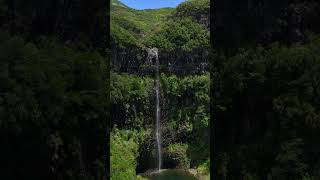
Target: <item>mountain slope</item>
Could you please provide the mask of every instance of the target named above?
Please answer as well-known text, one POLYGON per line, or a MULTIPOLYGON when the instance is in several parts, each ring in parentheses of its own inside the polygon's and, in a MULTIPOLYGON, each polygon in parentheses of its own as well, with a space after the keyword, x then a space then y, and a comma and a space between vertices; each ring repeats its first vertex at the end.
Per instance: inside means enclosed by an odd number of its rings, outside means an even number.
POLYGON ((126 8, 130 8, 129 7, 125 5, 125 4, 118 0, 112 0, 111 3, 112 6, 117 6, 126 8))
POLYGON ((116 0, 113 0, 111 8, 111 36, 113 40, 118 44, 125 45, 123 46, 129 45, 133 45, 137 46, 137 45, 141 44, 140 40, 149 33, 157 26, 164 21, 167 16, 173 12, 173 8, 150 9, 144 10, 136 10, 128 7, 124 5, 120 2, 116 0))
POLYGON ((210 12, 210 0, 187 0, 179 5, 161 26, 153 31, 145 40, 145 45, 152 47, 157 47, 163 50, 168 51, 173 51, 178 49, 182 49, 184 51, 191 51, 194 49, 205 48, 209 48, 209 34, 210 20, 209 16, 210 12))
POLYGON ((190 50, 196 48, 208 47, 209 43, 209 39, 210 15, 210 0, 188 0, 182 3, 176 8, 146 9, 148 10, 136 10, 128 7, 119 1, 117 0, 112 0, 111 13, 111 35, 113 43, 126 47, 127 46, 151 46, 170 51, 176 49, 190 50))
POLYGON ((179 5, 174 13, 173 18, 179 19, 180 18, 186 17, 190 17, 196 22, 204 26, 208 29, 209 29, 210 25, 210 0, 187 0, 179 5))
POLYGON ((117 0, 113 0, 111 10, 111 35, 113 42, 121 46, 151 46, 170 51, 175 49, 192 50, 190 49, 208 47, 209 43, 209 22, 210 0, 188 0, 182 3, 176 8, 146 9, 148 10, 137 10, 127 7, 117 0))

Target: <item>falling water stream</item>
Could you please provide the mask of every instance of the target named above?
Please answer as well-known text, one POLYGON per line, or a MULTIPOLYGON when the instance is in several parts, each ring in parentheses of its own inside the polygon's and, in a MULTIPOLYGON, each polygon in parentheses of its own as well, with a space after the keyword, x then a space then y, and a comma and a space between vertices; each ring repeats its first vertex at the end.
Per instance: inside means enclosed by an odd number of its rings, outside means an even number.
POLYGON ((162 158, 161 151, 161 132, 160 113, 160 89, 159 72, 159 61, 157 48, 156 50, 155 48, 153 49, 156 60, 156 77, 155 82, 156 100, 156 139, 157 143, 158 161, 158 171, 162 170, 161 169, 162 158))
POLYGON ((155 82, 156 103, 156 127, 155 132, 157 147, 157 153, 158 166, 157 168, 159 173, 161 169, 162 160, 161 145, 161 132, 160 113, 160 89, 159 70, 159 64, 158 49, 156 48, 149 49, 151 48, 149 48, 147 49, 148 53, 147 60, 148 64, 153 65, 153 60, 157 61, 156 62, 156 66, 155 75, 156 75, 155 82))
POLYGON ((157 148, 157 162, 158 164, 156 173, 155 171, 146 173, 146 177, 150 180, 194 180, 198 179, 196 178, 188 172, 184 170, 174 169, 161 169, 162 163, 162 157, 161 144, 162 140, 161 133, 161 128, 160 107, 160 75, 159 71, 160 67, 159 63, 158 50, 157 48, 151 48, 153 49, 148 48, 148 54, 147 58, 149 65, 153 65, 155 60, 156 69, 155 70, 155 76, 156 74, 155 81, 156 105, 156 124, 155 132, 157 148))

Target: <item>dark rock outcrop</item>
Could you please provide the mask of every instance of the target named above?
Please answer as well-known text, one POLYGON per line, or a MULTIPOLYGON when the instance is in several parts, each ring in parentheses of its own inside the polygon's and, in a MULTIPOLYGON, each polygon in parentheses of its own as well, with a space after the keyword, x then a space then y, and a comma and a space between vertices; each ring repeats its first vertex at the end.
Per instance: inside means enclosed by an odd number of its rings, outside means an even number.
MULTIPOLYGON (((173 52, 166 52, 159 50, 160 72, 172 74, 182 75, 189 74, 200 74, 209 71, 209 63, 208 59, 209 51, 208 49, 194 49, 192 52, 188 52, 181 50, 176 50, 173 52)), ((126 72, 132 74, 144 75, 145 74, 153 74, 155 67, 148 62, 148 48, 140 47, 125 47, 113 46, 112 51, 112 69, 117 72, 126 72)))

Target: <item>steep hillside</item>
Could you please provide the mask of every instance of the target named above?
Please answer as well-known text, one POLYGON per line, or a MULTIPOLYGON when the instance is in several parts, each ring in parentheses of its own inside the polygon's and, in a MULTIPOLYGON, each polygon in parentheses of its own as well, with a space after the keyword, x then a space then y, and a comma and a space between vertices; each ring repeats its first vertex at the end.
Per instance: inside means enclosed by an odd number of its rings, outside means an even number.
POLYGON ((141 39, 149 33, 157 26, 164 21, 167 16, 172 13, 174 9, 170 8, 155 9, 141 10, 136 10, 128 7, 122 3, 117 0, 113 0, 111 8, 111 37, 115 43, 120 44, 124 46, 131 45, 135 45, 139 46, 141 43, 141 39))
POLYGON ((175 12, 174 13, 173 18, 180 19, 186 17, 190 17, 196 22, 204 26, 208 29, 209 29, 210 25, 210 0, 188 0, 183 3, 182 3, 177 7, 175 12))
POLYGON ((138 46, 142 45, 159 47, 160 49, 171 50, 179 48, 179 49, 190 50, 196 48, 200 48, 209 44, 209 22, 210 0, 189 0, 182 3, 176 8, 146 9, 148 10, 136 10, 128 7, 119 1, 117 0, 113 0, 111 10, 111 35, 114 42, 123 46, 133 45, 138 46))
POLYGON ((111 10, 111 23, 112 51, 113 56, 112 61, 112 66, 115 71, 119 71, 133 73, 141 73, 145 71, 145 59, 147 55, 146 48, 155 47, 159 49, 159 59, 162 66, 162 72, 171 72, 175 74, 190 74, 207 71, 208 65, 209 31, 209 20, 210 0, 187 0, 176 7, 178 8, 169 8, 142 10, 136 10, 131 8, 125 7, 118 2, 114 1, 111 10))
POLYGON ((129 7, 125 5, 125 4, 118 0, 112 0, 111 3, 112 6, 116 6, 120 7, 129 8, 129 7))
POLYGON ((172 51, 176 50, 191 51, 195 49, 201 49, 209 47, 209 24, 210 2, 209 0, 187 0, 179 5, 168 18, 166 22, 162 24, 159 28, 154 30, 145 40, 145 44, 150 47, 157 47, 165 51, 172 51))

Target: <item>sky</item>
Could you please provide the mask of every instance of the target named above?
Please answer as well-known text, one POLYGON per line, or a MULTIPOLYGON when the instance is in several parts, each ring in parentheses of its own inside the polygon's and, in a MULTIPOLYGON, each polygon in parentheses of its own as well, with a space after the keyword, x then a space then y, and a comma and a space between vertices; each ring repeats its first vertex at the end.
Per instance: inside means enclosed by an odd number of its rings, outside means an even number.
POLYGON ((132 8, 137 9, 154 9, 168 7, 175 7, 179 4, 185 0, 119 0, 123 3, 132 8))

